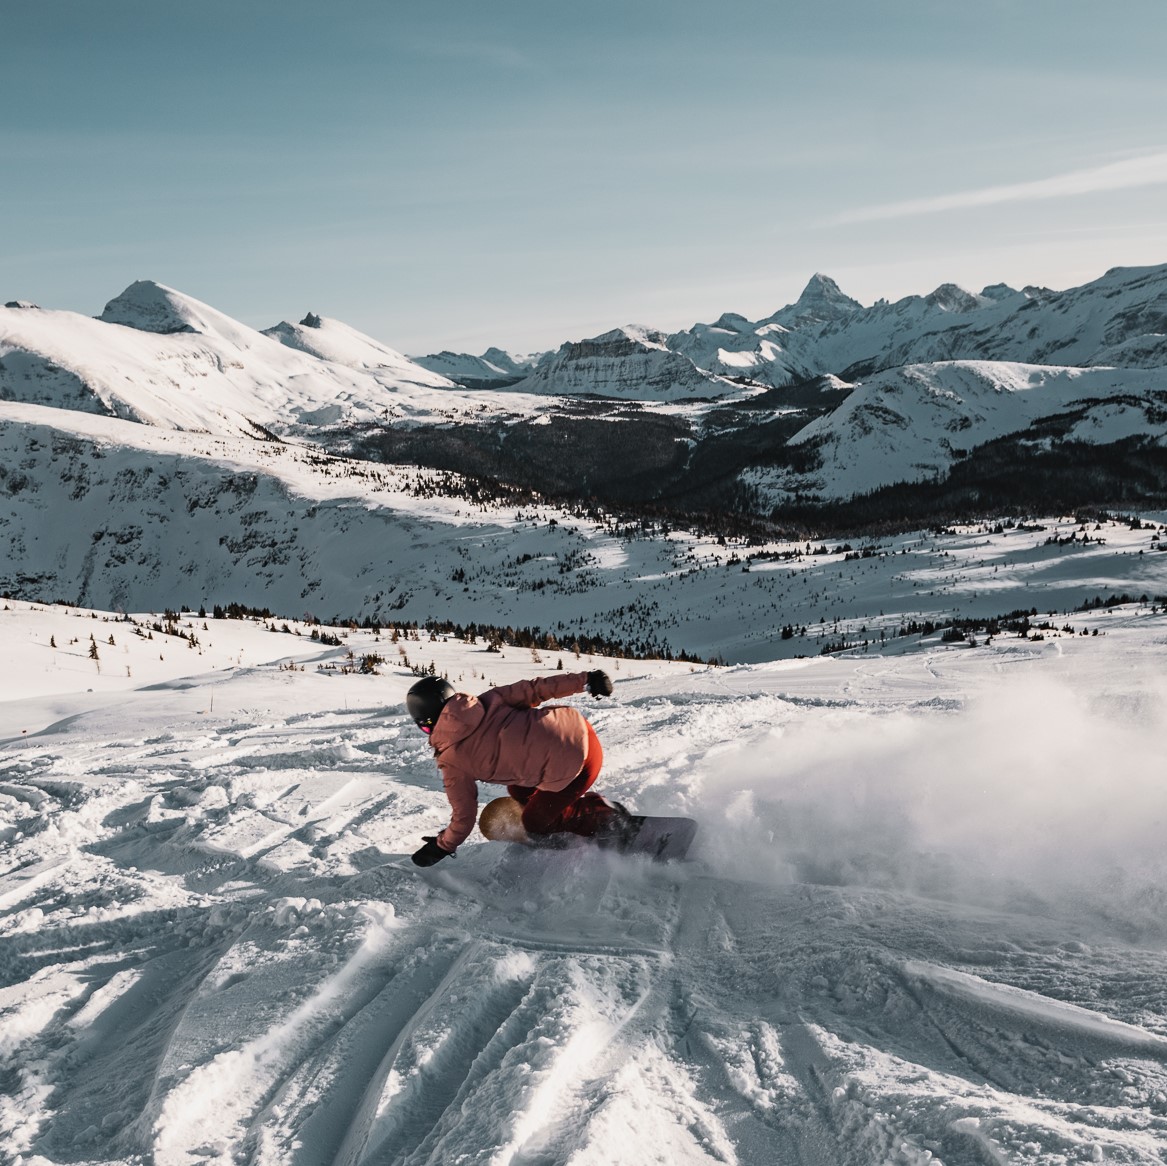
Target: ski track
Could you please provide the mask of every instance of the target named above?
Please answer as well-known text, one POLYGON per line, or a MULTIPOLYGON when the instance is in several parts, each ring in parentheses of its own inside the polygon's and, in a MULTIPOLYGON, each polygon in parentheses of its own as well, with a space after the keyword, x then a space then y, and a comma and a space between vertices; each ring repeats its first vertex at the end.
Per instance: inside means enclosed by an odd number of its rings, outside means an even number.
MULTIPOLYGON (((0 1140, 23 1163, 255 1163, 261 1166, 416 1166, 423 1163, 790 1163, 802 1166, 943 1163, 1161 1162, 1167 1149, 1167 982, 1161 950, 1116 926, 1079 939, 1070 921, 1027 900, 976 904, 856 879, 736 877, 703 850, 733 837, 709 819, 693 863, 664 866, 583 849, 541 853, 481 844, 422 874, 404 857, 445 812, 424 745, 412 737, 398 707, 280 712, 263 704, 261 670, 236 681, 256 711, 217 720, 176 710, 163 734, 127 708, 71 718, 0 751, 0 790, 8 841, 0 876, 0 1140)), ((606 790, 668 811, 702 804, 702 776, 734 768, 733 737, 756 739, 813 715, 828 727, 847 717, 958 716, 968 693, 932 660, 863 661, 849 675, 751 693, 749 670, 717 672, 693 688, 630 689, 627 701, 590 710, 609 752, 606 790), (642 737, 654 740, 653 761, 634 763, 642 737)), ((802 862, 802 875, 834 869, 822 858, 802 862)))

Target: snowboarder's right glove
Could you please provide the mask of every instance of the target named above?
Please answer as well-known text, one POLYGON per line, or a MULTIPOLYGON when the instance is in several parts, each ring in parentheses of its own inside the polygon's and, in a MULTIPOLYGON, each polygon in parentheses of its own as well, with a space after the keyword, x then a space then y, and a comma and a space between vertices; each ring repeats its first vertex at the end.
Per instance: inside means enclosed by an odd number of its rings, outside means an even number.
POLYGON ((412 862, 419 867, 429 867, 447 857, 453 857, 452 852, 446 850, 439 846, 435 836, 424 836, 425 845, 411 856, 412 862))
POLYGON ((613 692, 613 683, 606 673, 601 670, 596 670, 587 673, 587 689, 590 695, 598 699, 602 696, 610 696, 613 692))

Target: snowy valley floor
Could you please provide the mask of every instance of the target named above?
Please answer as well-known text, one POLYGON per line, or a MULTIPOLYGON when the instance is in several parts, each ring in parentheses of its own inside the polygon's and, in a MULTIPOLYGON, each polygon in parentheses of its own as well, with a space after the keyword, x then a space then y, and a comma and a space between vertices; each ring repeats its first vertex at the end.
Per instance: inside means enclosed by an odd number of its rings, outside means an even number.
MULTIPOLYGON (((602 789, 642 811, 692 814, 702 822, 693 862, 666 866, 584 850, 537 852, 477 841, 426 873, 405 857, 446 817, 427 744, 404 716, 403 648, 354 630, 337 649, 240 621, 198 621, 198 647, 77 612, 12 603, 1 613, 0 746, 0 1160, 25 1163, 500 1164, 720 1163, 861 1166, 871 1163, 1157 1163, 1167 1158, 1167 798, 1162 781, 1167 714, 1167 616, 1136 607, 1073 616, 1079 635, 954 647, 930 639, 913 652, 711 669, 565 658, 564 668, 609 667, 618 684, 611 701, 579 701, 606 745, 602 789), (317 671, 350 651, 386 654, 380 676, 317 671), (92 633, 103 670, 86 655, 92 633)), ((429 642, 412 647, 469 690, 556 668, 560 656, 429 642)))

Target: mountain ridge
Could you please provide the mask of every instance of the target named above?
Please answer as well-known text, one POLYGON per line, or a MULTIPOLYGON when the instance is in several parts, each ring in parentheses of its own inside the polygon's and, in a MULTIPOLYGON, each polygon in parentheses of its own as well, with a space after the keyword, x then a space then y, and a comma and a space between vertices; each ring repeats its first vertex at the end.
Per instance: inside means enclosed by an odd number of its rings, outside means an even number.
POLYGON ((310 443, 338 455, 457 472, 547 495, 709 514, 716 520, 778 521, 788 505, 830 504, 903 482, 931 482, 949 473, 977 444, 1015 437, 1019 456, 1056 446, 1100 447, 1131 440, 1167 448, 1163 366, 1167 364, 1167 266, 1112 269, 1095 281, 1063 292, 991 284, 979 294, 945 283, 929 294, 863 308, 821 272, 812 277, 798 300, 759 322, 731 313, 678 334, 629 324, 528 359, 491 349, 489 387, 465 388, 344 323, 313 313, 259 332, 165 285, 139 279, 108 303, 100 318, 24 306, 0 308, 0 398, 110 416, 173 429, 310 443), (1036 387, 1021 398, 1010 388, 1028 377, 1036 387), (1051 417, 1072 414, 1078 421, 1050 426, 1051 417), (1006 399, 1026 400, 1025 408, 999 407, 1006 399))
MULTIPOLYGON (((624 396, 636 372, 581 364, 618 335, 663 335, 663 347, 689 361, 696 371, 674 363, 671 391, 661 376, 642 374, 655 385, 648 398, 685 397, 704 379, 703 391, 715 396, 727 392, 725 381, 783 388, 827 373, 849 380, 894 366, 939 360, 972 359, 1083 365, 1114 363, 1137 368, 1167 365, 1167 265, 1113 268, 1094 281, 1059 292, 1029 284, 1019 291, 1004 283, 990 284, 977 294, 954 283, 943 283, 929 293, 862 306, 822 272, 812 276, 797 300, 757 320, 726 311, 713 324, 701 323, 667 334, 631 325, 565 344, 543 356, 527 375, 535 392, 624 396)), ((440 353, 440 371, 468 387, 504 386, 515 374, 469 354, 440 353)), ((439 369, 439 357, 421 357, 418 362, 439 369)))

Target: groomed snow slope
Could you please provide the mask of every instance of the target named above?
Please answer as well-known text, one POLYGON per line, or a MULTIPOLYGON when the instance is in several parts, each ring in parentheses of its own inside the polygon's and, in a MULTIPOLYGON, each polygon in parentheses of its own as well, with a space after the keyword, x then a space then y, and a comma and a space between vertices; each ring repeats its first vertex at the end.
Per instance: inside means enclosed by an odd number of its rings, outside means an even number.
MULTIPOLYGON (((587 850, 531 852, 476 840, 427 873, 405 858, 447 815, 426 742, 403 715, 410 674, 387 665, 379 677, 316 671, 352 652, 413 650, 352 631, 337 650, 233 620, 193 624, 207 657, 123 695, 79 692, 47 641, 124 639, 139 667, 156 646, 171 667, 170 636, 144 642, 98 613, 10 604, 0 612, 0 649, 51 690, 25 699, 20 675, 6 674, 0 777, 6 867, 0 878, 0 1143, 18 1164, 346 1163, 809 1164, 1159 1163, 1167 1147, 1167 988, 1161 742, 1167 727, 1167 617, 1129 609, 1079 618, 1105 635, 919 653, 712 670, 622 664, 612 700, 579 702, 606 744, 602 789, 641 809, 694 814, 703 824, 693 863, 664 867, 587 850)), ((422 646, 470 690, 556 666, 449 642, 422 646)))

